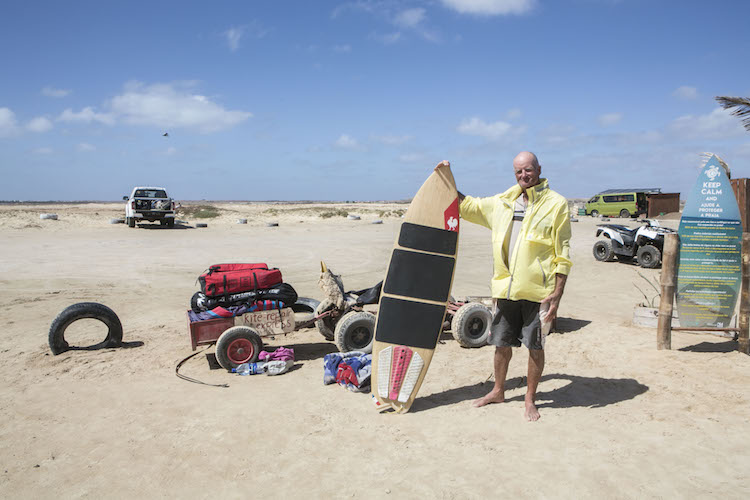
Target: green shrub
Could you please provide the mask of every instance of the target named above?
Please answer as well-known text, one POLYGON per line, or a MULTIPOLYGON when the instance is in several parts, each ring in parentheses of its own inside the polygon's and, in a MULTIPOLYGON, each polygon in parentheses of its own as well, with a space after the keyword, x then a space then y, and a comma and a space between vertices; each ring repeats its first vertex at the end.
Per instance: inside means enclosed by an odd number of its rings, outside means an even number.
POLYGON ((343 209, 339 208, 338 209, 332 210, 328 210, 320 213, 320 217, 325 219, 333 217, 347 217, 349 212, 343 209))
POLYGON ((181 215, 198 219, 206 219, 218 217, 222 212, 216 207, 211 205, 197 205, 195 206, 184 206, 180 209, 181 215))

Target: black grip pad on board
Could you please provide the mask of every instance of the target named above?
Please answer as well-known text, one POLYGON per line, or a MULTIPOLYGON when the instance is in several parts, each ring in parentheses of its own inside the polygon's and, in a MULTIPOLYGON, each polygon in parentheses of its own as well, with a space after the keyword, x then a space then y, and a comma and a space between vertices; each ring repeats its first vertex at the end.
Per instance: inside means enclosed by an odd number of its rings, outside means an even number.
POLYGON ((382 297, 379 305, 378 320, 375 337, 376 341, 402 345, 417 348, 435 349, 445 313, 446 305, 437 305, 392 298, 388 297, 382 297))
POLYGON ((445 255, 455 255, 458 241, 458 232, 405 222, 401 226, 398 243, 401 247, 442 254, 445 255))
POLYGON ((384 286, 383 293, 440 302, 446 302, 449 298, 455 258, 451 257, 413 252, 400 249, 394 249, 384 286))

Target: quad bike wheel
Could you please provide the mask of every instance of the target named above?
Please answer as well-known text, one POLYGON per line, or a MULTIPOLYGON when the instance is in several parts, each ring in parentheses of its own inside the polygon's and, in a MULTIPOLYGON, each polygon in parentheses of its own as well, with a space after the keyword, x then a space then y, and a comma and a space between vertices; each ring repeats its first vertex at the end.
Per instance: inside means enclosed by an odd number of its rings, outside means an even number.
POLYGON ((219 338, 216 344, 216 358, 219 364, 228 371, 244 363, 251 363, 257 361, 260 352, 262 348, 262 342, 260 337, 254 329, 244 326, 235 326, 224 331, 219 338))
POLYGON ((376 318, 374 314, 366 311, 351 311, 340 318, 335 328, 335 338, 336 344, 341 352, 360 351, 366 353, 371 353, 373 345, 375 332, 376 318))
POLYGON ((638 263, 641 267, 648 268, 657 268, 661 263, 661 253, 659 249, 652 245, 644 245, 638 249, 637 256, 638 263))
POLYGON ((596 241, 593 247, 593 254, 595 258, 599 261, 608 262, 613 261, 615 257, 614 252, 611 241, 608 239, 601 239, 596 241))
POLYGON ((453 316, 451 323, 451 329, 454 339, 463 347, 472 348, 481 347, 487 344, 490 333, 490 328, 492 320, 492 313, 484 304, 476 302, 470 302, 461 306, 453 316))

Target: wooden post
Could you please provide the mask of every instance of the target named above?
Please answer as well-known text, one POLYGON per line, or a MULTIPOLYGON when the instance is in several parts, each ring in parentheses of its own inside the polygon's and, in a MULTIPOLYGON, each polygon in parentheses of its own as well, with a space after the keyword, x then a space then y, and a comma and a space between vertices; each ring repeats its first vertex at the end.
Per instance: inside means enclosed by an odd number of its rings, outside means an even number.
POLYGON ((661 289, 657 330, 657 350, 671 349, 671 327, 674 297, 676 288, 676 278, 677 259, 679 252, 679 236, 675 233, 665 235, 661 275, 660 281, 661 289))
POLYGON ((750 288, 750 233, 744 231, 742 245, 742 278, 738 324, 739 328, 738 341, 738 351, 745 354, 750 354, 750 288))

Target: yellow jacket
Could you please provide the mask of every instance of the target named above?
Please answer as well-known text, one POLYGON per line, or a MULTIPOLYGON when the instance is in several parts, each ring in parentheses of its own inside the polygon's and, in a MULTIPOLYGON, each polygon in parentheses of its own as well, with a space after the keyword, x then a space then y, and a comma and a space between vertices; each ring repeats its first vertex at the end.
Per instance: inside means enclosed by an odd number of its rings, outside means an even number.
POLYGON ((540 179, 540 183, 526 191, 529 201, 519 234, 507 267, 503 253, 503 243, 512 220, 515 201, 521 193, 521 187, 516 184, 505 192, 486 198, 465 197, 460 206, 460 216, 467 221, 482 225, 492 230, 492 239, 494 263, 494 274, 491 282, 492 296, 498 298, 539 302, 553 292, 555 285, 555 274, 569 274, 572 263, 569 257, 569 242, 571 235, 570 220, 567 200, 559 194, 549 189, 547 179, 540 179))

